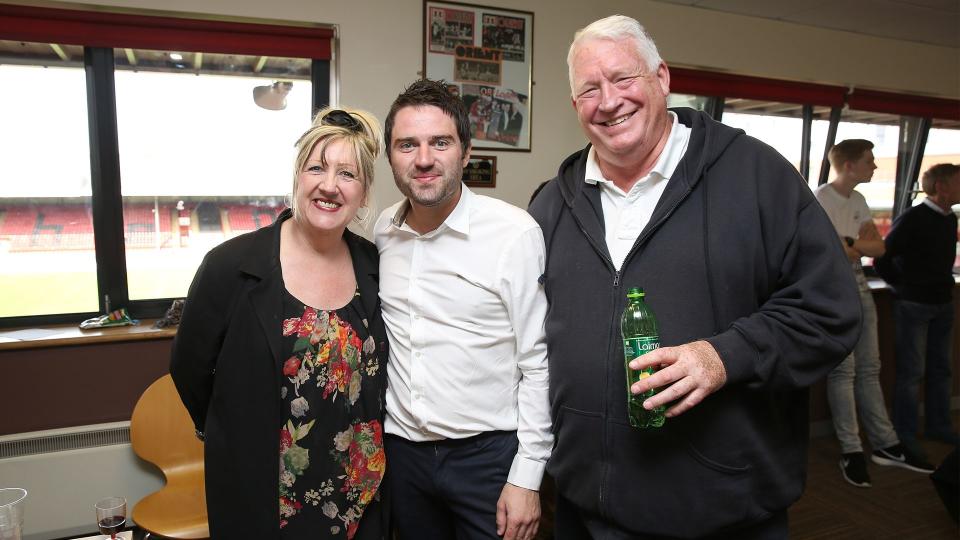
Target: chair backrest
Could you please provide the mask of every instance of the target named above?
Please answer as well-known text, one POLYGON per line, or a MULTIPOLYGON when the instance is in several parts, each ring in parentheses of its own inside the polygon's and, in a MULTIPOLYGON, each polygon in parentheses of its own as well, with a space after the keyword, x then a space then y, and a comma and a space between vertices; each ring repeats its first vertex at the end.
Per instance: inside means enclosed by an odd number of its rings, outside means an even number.
POLYGON ((132 448, 139 457, 154 464, 161 469, 169 482, 171 476, 188 469, 202 468, 204 456, 203 445, 195 436, 192 421, 181 401, 169 373, 151 384, 139 399, 134 409, 130 427, 132 448))
POLYGON ((160 468, 166 478, 166 485, 158 491, 148 495, 135 504, 132 515, 133 519, 143 530, 165 538, 189 540, 209 538, 205 498, 203 444, 195 437, 193 423, 181 401, 170 376, 165 375, 153 383, 143 394, 135 407, 131 420, 131 443, 136 454, 160 468))

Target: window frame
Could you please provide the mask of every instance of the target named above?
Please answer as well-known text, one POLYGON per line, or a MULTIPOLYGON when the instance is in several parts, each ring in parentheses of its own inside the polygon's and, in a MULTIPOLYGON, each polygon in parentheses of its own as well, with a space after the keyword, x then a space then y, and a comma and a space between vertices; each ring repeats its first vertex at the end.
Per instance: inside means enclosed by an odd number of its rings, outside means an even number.
POLYGON ((131 14, 20 6, 0 4, 0 39, 16 41, 78 45, 83 46, 87 97, 91 180, 91 200, 99 312, 43 314, 0 318, 0 328, 76 322, 124 306, 136 317, 161 317, 175 298, 161 298, 131 301, 128 292, 115 86, 114 48, 132 48, 307 58, 311 60, 312 106, 311 115, 327 104, 336 101, 335 73, 338 33, 335 25, 229 20, 172 17, 161 12, 131 14))
POLYGON ((898 93, 851 87, 790 81, 678 67, 671 67, 671 92, 711 97, 710 113, 718 122, 721 118, 724 98, 738 98, 775 101, 803 105, 803 132, 801 136, 801 157, 800 172, 809 181, 811 134, 813 119, 812 106, 831 106, 827 139, 821 158, 819 185, 827 182, 830 171, 827 155, 834 142, 844 109, 897 115, 901 115, 901 132, 907 123, 912 127, 901 135, 902 145, 899 153, 893 207, 893 218, 908 207, 914 197, 926 140, 933 119, 960 122, 960 100, 898 93))

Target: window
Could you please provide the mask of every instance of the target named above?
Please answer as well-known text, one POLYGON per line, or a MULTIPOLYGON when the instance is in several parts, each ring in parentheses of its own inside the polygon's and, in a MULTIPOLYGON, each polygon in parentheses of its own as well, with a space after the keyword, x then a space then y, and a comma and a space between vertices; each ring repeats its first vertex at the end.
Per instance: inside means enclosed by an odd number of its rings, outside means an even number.
MULTIPOLYGON (((689 105, 709 112, 714 117, 770 144, 805 175, 812 189, 831 176, 825 156, 827 144, 850 138, 864 138, 875 143, 874 153, 878 167, 871 182, 858 186, 873 211, 873 217, 882 234, 888 230, 892 216, 903 208, 905 188, 915 180, 916 155, 921 152, 930 122, 942 131, 931 130, 926 153, 948 161, 957 144, 954 134, 960 131, 960 100, 915 96, 856 88, 779 80, 674 67, 671 71, 671 90, 679 94, 670 104, 689 105)), ((920 168, 929 167, 931 161, 924 158, 920 168)))
POLYGON ((85 84, 81 48, 43 43, 0 41, 0 49, 14 52, 22 63, 0 63, 0 87, 4 88, 0 109, 3 127, 0 131, 0 147, 3 151, 0 167, 0 296, 0 317, 97 311, 98 297, 91 206, 91 188, 85 84))
POLYGON ((767 101, 750 100, 739 98, 726 99, 722 119, 723 123, 743 130, 749 135, 761 140, 775 149, 799 170, 801 165, 802 137, 803 132, 802 105, 767 101))
POLYGON ((271 223, 284 207, 284 196, 290 191, 295 140, 310 124, 311 105, 310 61, 303 59, 270 57, 262 62, 255 56, 128 49, 116 52, 116 97, 123 201, 124 247, 130 300, 183 297, 204 254, 224 240, 271 223), (253 99, 254 92, 269 93, 278 79, 284 87, 286 108, 272 111, 258 106, 253 99))
POLYGON ((710 97, 694 95, 670 93, 667 101, 668 107, 687 107, 702 111, 706 109, 709 98, 710 97))
POLYGON ((183 297, 200 260, 210 248, 231 237, 273 223, 291 187, 294 142, 310 123, 312 112, 329 101, 332 29, 211 21, 0 5, 0 83, 5 89, 0 105, 0 140, 5 155, 0 166, 0 260, 2 268, 0 326, 76 321, 111 308, 128 307, 135 317, 161 316, 172 298, 183 297))
POLYGON ((764 78, 680 68, 672 68, 671 73, 671 89, 676 92, 702 96, 713 96, 705 101, 703 108, 710 111, 712 116, 729 125, 742 128, 749 134, 770 144, 795 165, 802 174, 816 161, 819 154, 814 147, 804 144, 809 141, 805 123, 816 118, 829 117, 830 109, 843 105, 846 89, 838 86, 795 82, 764 78))

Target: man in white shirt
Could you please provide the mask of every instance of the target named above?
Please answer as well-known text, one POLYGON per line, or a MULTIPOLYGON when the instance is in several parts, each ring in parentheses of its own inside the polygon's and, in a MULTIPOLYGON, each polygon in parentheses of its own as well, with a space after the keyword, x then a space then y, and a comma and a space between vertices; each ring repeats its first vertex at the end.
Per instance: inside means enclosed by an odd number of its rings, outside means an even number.
POLYGON ((375 237, 380 256, 380 296, 390 344, 385 430, 390 489, 398 538, 529 539, 536 535, 540 513, 538 489, 553 442, 550 426, 546 349, 543 324, 548 304, 538 280, 544 269, 544 247, 541 229, 525 211, 495 199, 473 194, 460 180, 470 152, 469 116, 462 102, 441 83, 422 79, 409 86, 392 105, 385 124, 387 151, 397 186, 406 198, 383 212, 375 225, 375 237))
POLYGON ((880 364, 875 303, 861 265, 861 256, 882 257, 885 251, 884 242, 873 221, 872 214, 862 194, 855 190, 856 185, 870 181, 876 168, 872 142, 862 139, 848 139, 834 145, 827 156, 837 175, 834 180, 817 188, 815 194, 833 224, 852 268, 859 290, 863 324, 860 336, 854 351, 827 376, 827 395, 834 427, 841 448, 840 469, 845 480, 853 486, 865 488, 871 486, 858 429, 858 416, 873 450, 871 458, 875 464, 897 466, 918 472, 929 473, 934 469, 900 442, 888 416, 879 380, 880 364))

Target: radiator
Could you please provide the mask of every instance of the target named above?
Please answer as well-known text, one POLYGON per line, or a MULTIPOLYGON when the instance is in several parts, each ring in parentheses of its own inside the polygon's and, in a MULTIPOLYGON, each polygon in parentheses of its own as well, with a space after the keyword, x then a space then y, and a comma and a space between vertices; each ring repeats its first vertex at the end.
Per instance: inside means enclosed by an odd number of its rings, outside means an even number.
POLYGON ((0 487, 22 487, 28 491, 25 507, 24 540, 49 540, 97 533, 94 505, 101 497, 122 496, 128 500, 128 518, 137 501, 162 487, 163 475, 155 466, 138 458, 132 450, 129 440, 129 422, 118 422, 4 436, 0 436, 0 487))

